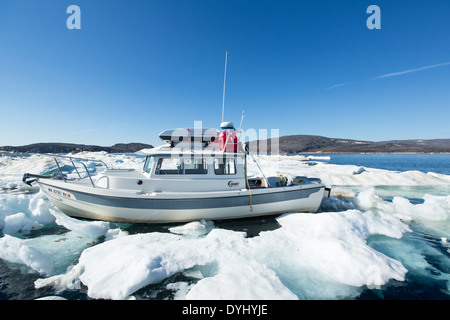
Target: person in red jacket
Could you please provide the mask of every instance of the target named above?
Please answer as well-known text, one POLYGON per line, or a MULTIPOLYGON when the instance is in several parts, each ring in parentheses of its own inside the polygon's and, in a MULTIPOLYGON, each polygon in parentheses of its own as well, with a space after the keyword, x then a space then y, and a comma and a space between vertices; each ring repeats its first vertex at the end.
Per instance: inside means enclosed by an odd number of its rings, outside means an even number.
POLYGON ((222 122, 220 126, 222 130, 222 131, 219 136, 219 141, 218 141, 220 149, 225 151, 223 152, 237 152, 238 140, 234 126, 235 125, 231 122, 222 122))

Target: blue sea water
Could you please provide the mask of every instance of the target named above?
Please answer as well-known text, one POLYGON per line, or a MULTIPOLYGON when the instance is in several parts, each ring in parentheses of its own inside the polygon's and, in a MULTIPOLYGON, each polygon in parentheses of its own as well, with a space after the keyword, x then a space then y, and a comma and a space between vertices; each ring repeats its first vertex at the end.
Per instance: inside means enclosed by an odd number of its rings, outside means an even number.
MULTIPOLYGON (((350 298, 362 300, 376 300, 380 299, 395 300, 403 299, 416 300, 428 300, 432 299, 445 300, 450 300, 450 249, 443 244, 441 237, 450 233, 448 229, 448 223, 443 225, 428 225, 412 222, 410 226, 413 232, 406 234, 400 239, 395 239, 382 236, 372 236, 367 240, 370 246, 382 253, 399 261, 408 269, 405 281, 391 281, 382 287, 366 288, 356 297, 350 298)), ((450 154, 321 154, 316 161, 340 165, 352 165, 396 171, 408 171, 415 170, 427 173, 432 172, 450 175, 450 154)), ((42 276, 23 267, 9 263, 0 259, 0 300, 24 300, 34 299, 45 296, 57 295, 72 300, 81 300, 90 299, 87 293, 87 288, 83 286, 75 290, 57 291, 51 287, 39 289, 34 289, 34 282, 42 276)), ((219 222, 215 223, 215 227, 238 231, 245 231, 249 237, 257 236, 262 231, 272 230, 279 227, 274 217, 259 219, 259 218, 219 222)), ((150 285, 139 290, 135 295, 141 299, 173 299, 173 292, 164 288, 168 283, 193 281, 182 274, 177 274, 159 283, 150 285)), ((413 203, 420 203, 424 200, 408 196, 412 191, 448 196, 448 186, 436 191, 435 187, 420 186, 407 188, 391 186, 387 187, 377 187, 388 193, 392 191, 401 194, 413 203)), ((130 234, 156 232, 167 232, 168 226, 163 225, 119 224, 119 226, 130 234)), ((55 224, 39 230, 35 230, 24 236, 31 238, 62 234, 68 230, 55 224)), ((392 197, 388 196, 384 198, 391 201, 392 197)))
MULTIPOLYGON (((331 164, 344 165, 350 165, 404 172, 417 170, 426 173, 431 172, 450 175, 450 154, 321 154, 320 158, 330 156, 330 160, 320 160, 331 164)), ((406 281, 381 289, 367 289, 357 298, 362 300, 369 299, 420 300, 426 299, 439 300, 450 300, 450 294, 448 290, 446 280, 437 278, 427 277, 425 269, 423 273, 418 270, 409 271, 406 281)), ((418 224, 412 224, 412 228, 414 232, 405 236, 401 241, 402 246, 406 243, 413 247, 430 246, 438 251, 428 255, 424 252, 423 258, 435 269, 430 271, 438 275, 450 273, 450 251, 441 245, 441 241, 432 230, 418 224), (438 253, 443 254, 440 258, 438 253)), ((390 256, 396 256, 391 247, 396 247, 400 241, 396 240, 373 237, 370 240, 371 246, 390 256)), ((433 194, 448 195, 448 186, 436 189, 430 186, 418 186, 416 187, 377 187, 395 191, 399 189, 421 191, 425 194, 433 194)), ((406 191, 404 197, 414 203, 421 203, 423 199, 408 198, 406 191)), ((443 234, 450 232, 447 228, 443 234)), ((393 199, 388 196, 384 199, 393 199)), ((401 261, 407 266, 405 260, 401 261)))
POLYGON ((366 167, 398 171, 406 171, 417 170, 425 173, 430 172, 445 174, 450 175, 450 154, 322 154, 319 156, 328 156, 331 158, 327 163, 342 165, 354 165, 366 167))

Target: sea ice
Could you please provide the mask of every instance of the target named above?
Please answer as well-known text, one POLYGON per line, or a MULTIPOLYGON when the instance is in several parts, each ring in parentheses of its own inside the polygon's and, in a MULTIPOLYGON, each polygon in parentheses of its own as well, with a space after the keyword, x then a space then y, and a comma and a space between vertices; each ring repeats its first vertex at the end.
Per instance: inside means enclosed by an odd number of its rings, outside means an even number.
POLYGON ((3 232, 3 234, 13 234, 22 231, 29 231, 33 229, 38 229, 46 225, 53 223, 55 219, 50 213, 49 209, 52 205, 48 200, 44 199, 42 193, 32 194, 0 194, 0 228, 3 232))
MULTIPOLYGON (((288 214, 277 219, 282 228, 269 232, 264 232, 252 241, 259 246, 259 255, 266 256, 265 260, 280 269, 287 269, 298 274, 305 270, 312 271, 330 281, 353 286, 377 286, 385 284, 390 278, 402 281, 407 270, 398 262, 378 252, 367 245, 366 240, 370 235, 381 234, 389 237, 400 238, 404 232, 408 232, 409 228, 398 220, 390 217, 381 218, 370 212, 362 213, 356 209, 343 212, 322 213, 317 215, 307 214, 288 214), (279 244, 284 248, 277 254, 279 244)), ((289 281, 295 282, 296 276, 289 281)), ((325 280, 323 286, 327 285, 325 280)))
POLYGON ((24 240, 7 235, 4 235, 0 240, 0 258, 12 263, 22 264, 41 274, 50 274, 53 267, 53 263, 37 249, 31 246, 26 245, 24 240))
POLYGON ((424 203, 414 204, 404 197, 396 196, 393 197, 392 201, 383 200, 380 196, 376 195, 374 188, 369 188, 361 192, 360 192, 356 199, 358 206, 367 210, 375 210, 385 214, 389 214, 407 221, 417 220, 427 224, 435 222, 440 222, 444 226, 449 226, 450 222, 449 216, 450 208, 450 195, 444 196, 426 195, 423 197, 424 203))
POLYGON ((53 210, 51 208, 50 213, 55 217, 57 225, 61 225, 70 230, 74 231, 93 237, 100 237, 106 234, 109 229, 109 222, 99 221, 85 221, 73 218, 70 217, 59 211, 53 210))
MULTIPOLYGON (((96 245, 83 251, 77 265, 68 273, 36 281, 35 285, 38 289, 43 286, 71 283, 77 278, 88 287, 88 295, 93 298, 124 299, 146 285, 159 282, 177 273, 199 266, 216 265, 211 272, 190 286, 185 298, 189 299, 292 299, 300 297, 309 298, 307 292, 299 292, 296 277, 288 280, 283 276, 288 268, 301 278, 304 270, 313 271, 322 275, 327 280, 347 286, 380 286, 392 279, 403 281, 407 271, 401 263, 378 252, 366 244, 366 238, 375 233, 397 238, 410 229, 393 217, 382 218, 369 212, 364 213, 354 210, 345 212, 314 214, 292 214, 281 216, 278 220, 282 227, 276 230, 263 232, 257 237, 246 238, 245 233, 213 228, 207 235, 196 238, 190 236, 160 233, 141 234, 125 236, 96 245)), ((325 280, 322 285, 328 285, 325 280)))
MULTIPOLYGON (((35 282, 35 287, 53 286, 59 289, 78 289, 81 283, 88 287, 88 295, 93 298, 126 299, 142 288, 180 273, 189 279, 168 284, 166 289, 174 291, 176 299, 323 299, 349 298, 358 296, 364 288, 383 286, 390 280, 404 281, 406 273, 410 272, 444 281, 450 286, 450 276, 441 268, 431 265, 425 257, 430 256, 442 266, 448 266, 448 258, 430 244, 412 242, 417 231, 411 231, 412 220, 437 233, 433 245, 448 246, 449 229, 450 197, 437 192, 433 195, 425 194, 430 190, 441 190, 450 184, 450 176, 416 171, 399 172, 347 165, 335 165, 321 162, 311 165, 304 156, 258 156, 258 161, 266 176, 284 175, 289 178, 302 175, 320 178, 324 183, 333 187, 333 196, 323 200, 322 211, 335 211, 317 214, 297 213, 283 215, 277 218, 280 228, 248 238, 245 233, 221 229, 209 221, 198 221, 169 228, 170 233, 149 233, 130 235, 126 231, 104 222, 91 222, 70 218, 52 206, 43 194, 33 189, 22 189, 21 177, 24 172, 43 174, 55 169, 53 159, 46 156, 33 155, 26 157, 0 158, 0 229, 3 235, 0 239, 0 258, 38 273, 43 277, 35 282), (55 223, 69 230, 66 232, 21 239, 28 231, 49 226, 55 223), (417 201, 408 200, 403 194, 411 194, 417 201)), ((101 159, 110 167, 142 169, 143 158, 103 153, 82 153, 74 156, 101 159)), ((260 175, 258 167, 249 160, 249 174, 260 175)), ((87 162, 89 169, 104 170, 92 162, 87 162)))
MULTIPOLYGON (((28 222, 35 225, 36 222, 32 220, 22 213, 6 216, 5 221, 5 226, 3 230, 4 235, 0 240, 0 258, 13 263, 23 265, 39 273, 49 275, 54 274, 54 272, 64 272, 70 264, 75 263, 82 251, 88 247, 96 243, 97 239, 110 231, 109 227, 109 223, 97 221, 84 221, 71 218, 60 212, 50 209, 50 211, 56 218, 57 224, 61 225, 70 230, 62 234, 46 235, 24 239, 20 239, 9 235, 25 229, 23 224, 28 222)), ((115 232, 111 230, 109 237, 116 237, 124 234, 120 230, 115 232)))
MULTIPOLYGON (((266 176, 276 176, 281 173, 291 179, 298 175, 302 176, 315 177, 321 179, 325 184, 333 186, 375 186, 379 185, 390 186, 408 186, 431 185, 446 185, 450 184, 450 176, 442 174, 438 174, 430 172, 426 173, 418 171, 408 171, 402 172, 348 165, 338 165, 322 162, 318 162, 313 166, 309 165, 308 162, 302 161, 295 156, 260 156, 255 157, 266 176)), ((248 161, 248 167, 249 175, 261 175, 256 165, 252 161, 248 161)))
POLYGON ((35 221, 28 217, 24 214, 24 213, 20 212, 18 213, 9 215, 4 218, 4 223, 3 234, 8 234, 10 235, 15 234, 22 230, 28 230, 37 229, 40 225, 35 221))
POLYGON ((35 299, 36 300, 68 300, 64 298, 59 296, 46 296, 44 297, 43 297, 35 299))
POLYGON ((174 227, 168 229, 171 233, 190 236, 196 237, 209 233, 214 227, 214 223, 211 221, 200 220, 202 221, 194 221, 181 226, 178 226, 174 227))

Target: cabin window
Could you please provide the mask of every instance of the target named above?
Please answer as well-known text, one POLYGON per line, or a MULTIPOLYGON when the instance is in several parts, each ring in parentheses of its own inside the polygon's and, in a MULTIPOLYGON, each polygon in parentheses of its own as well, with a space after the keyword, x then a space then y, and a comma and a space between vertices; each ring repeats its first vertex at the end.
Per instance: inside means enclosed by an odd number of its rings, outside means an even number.
POLYGON ((184 173, 187 174, 207 174, 207 166, 206 161, 203 160, 205 159, 197 158, 193 158, 189 159, 184 159, 183 163, 184 165, 184 173))
POLYGON ((216 175, 232 175, 236 174, 236 168, 235 159, 233 158, 227 158, 219 159, 221 158, 217 159, 214 159, 214 171, 216 175))
POLYGON ((155 173, 159 175, 165 175, 182 174, 182 162, 180 159, 164 158, 159 158, 157 164, 156 168, 155 173))
POLYGON ((153 156, 151 157, 147 157, 145 162, 143 170, 149 174, 152 169, 152 167, 154 162, 154 158, 153 156))
POLYGON ((156 167, 155 174, 160 175, 170 175, 193 174, 207 174, 207 165, 205 159, 197 158, 184 159, 174 158, 159 158, 156 167))

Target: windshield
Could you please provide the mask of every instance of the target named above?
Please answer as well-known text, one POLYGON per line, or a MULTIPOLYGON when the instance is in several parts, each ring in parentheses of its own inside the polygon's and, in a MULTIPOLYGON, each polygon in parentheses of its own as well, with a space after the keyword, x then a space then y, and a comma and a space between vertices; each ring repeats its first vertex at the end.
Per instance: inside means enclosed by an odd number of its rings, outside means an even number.
POLYGON ((190 158, 186 159, 178 158, 168 158, 159 158, 156 165, 155 174, 160 175, 172 175, 195 174, 207 174, 207 162, 202 158, 190 158))

